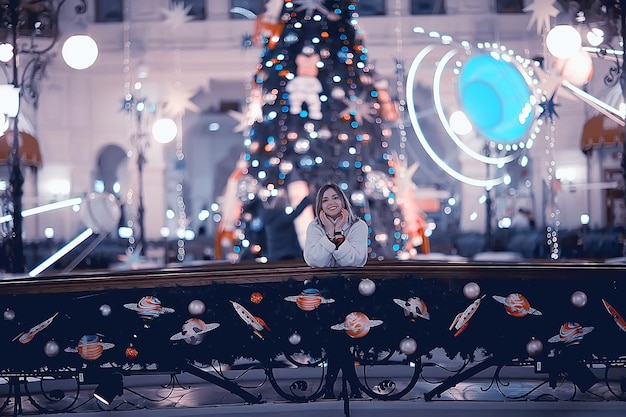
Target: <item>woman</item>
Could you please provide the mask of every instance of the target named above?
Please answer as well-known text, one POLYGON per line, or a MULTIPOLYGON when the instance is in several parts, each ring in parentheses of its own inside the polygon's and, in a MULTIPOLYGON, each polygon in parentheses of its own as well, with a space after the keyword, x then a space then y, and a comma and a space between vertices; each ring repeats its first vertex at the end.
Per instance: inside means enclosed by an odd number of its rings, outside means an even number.
POLYGON ((339 186, 333 183, 327 183, 318 190, 315 203, 315 218, 309 225, 307 229, 304 253, 304 258, 307 264, 312 267, 362 266, 366 263, 368 243, 368 226, 364 221, 353 214, 349 201, 339 186))

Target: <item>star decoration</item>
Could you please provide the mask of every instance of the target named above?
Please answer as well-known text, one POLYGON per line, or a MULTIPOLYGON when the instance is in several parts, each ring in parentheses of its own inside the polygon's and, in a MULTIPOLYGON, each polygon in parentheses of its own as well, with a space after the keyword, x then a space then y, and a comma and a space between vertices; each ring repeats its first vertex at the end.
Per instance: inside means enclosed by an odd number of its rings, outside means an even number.
POLYGON ((247 114, 233 110, 229 110, 228 112, 229 116, 230 116, 238 122, 238 124, 233 128, 233 132, 243 132, 250 126, 247 114))
POLYGON ((554 116, 558 118, 558 114, 556 111, 556 107, 561 106, 555 102, 556 90, 549 99, 539 104, 542 110, 538 117, 540 118, 544 118, 548 121, 552 122, 554 120, 554 116))
POLYGON ((263 96, 262 91, 260 87, 256 87, 251 90, 250 95, 247 101, 247 111, 244 113, 232 110, 227 113, 239 123, 234 127, 233 132, 243 132, 245 131, 256 122, 261 122, 263 119, 262 107, 266 101, 266 96, 263 96))
POLYGON ((322 5, 322 0, 294 0, 294 4, 297 6, 295 10, 297 12, 305 10, 305 18, 311 18, 312 13, 316 10, 320 12, 322 15, 327 16, 331 13, 327 8, 322 5))
POLYGON ((195 94, 195 92, 185 91, 179 88, 172 88, 166 95, 164 101, 163 112, 170 117, 183 117, 185 113, 188 109, 196 113, 200 111, 199 107, 190 100, 195 94))
POLYGON ((251 34, 244 34, 242 37, 242 47, 246 49, 248 49, 252 47, 253 45, 253 38, 251 34))
POLYGON ((172 9, 165 8, 161 8, 162 13, 164 17, 164 23, 169 26, 173 30, 177 29, 184 24, 194 19, 194 17, 188 15, 188 14, 192 7, 191 5, 185 6, 183 2, 175 2, 172 9))
POLYGON ((523 9, 524 12, 532 12, 531 17, 527 28, 530 29, 536 23, 536 31, 538 35, 542 35, 542 31, 548 32, 550 28, 550 18, 555 17, 559 14, 559 10, 554 6, 555 0, 535 0, 534 2, 523 9))
POLYGON ((367 93, 361 93, 360 97, 352 96, 349 98, 343 98, 342 100, 347 107, 339 114, 340 117, 344 117, 348 115, 352 115, 356 121, 361 125, 364 119, 370 122, 373 122, 373 115, 376 111, 372 103, 365 99, 367 93))

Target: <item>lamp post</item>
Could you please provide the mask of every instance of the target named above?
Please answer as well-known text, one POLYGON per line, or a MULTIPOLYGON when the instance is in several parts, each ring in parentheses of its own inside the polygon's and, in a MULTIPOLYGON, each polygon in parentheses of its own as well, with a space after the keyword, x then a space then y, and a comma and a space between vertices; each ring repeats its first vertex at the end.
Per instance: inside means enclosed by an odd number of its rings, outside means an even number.
POLYGON ((138 198, 137 219, 139 236, 137 244, 139 255, 143 255, 146 245, 144 221, 144 213, 143 176, 143 169, 146 162, 146 152, 149 146, 149 138, 143 127, 144 123, 144 112, 149 112, 151 106, 146 107, 145 99, 139 99, 134 105, 134 109, 136 125, 136 130, 131 136, 131 144, 136 151, 138 178, 138 198))
MULTIPOLYGON (((11 273, 24 273, 26 268, 22 236, 23 230, 22 203, 24 180, 21 167, 19 120, 22 98, 32 99, 36 106, 39 95, 39 81, 45 72, 49 59, 48 54, 56 44, 60 37, 59 24, 59 12, 67 0, 0 0, 0 37, 0 44, 11 53, 3 60, 7 83, 2 90, 11 94, 0 97, 1 106, 12 121, 12 148, 9 157, 10 170, 9 183, 10 203, 8 209, 12 218, 12 229, 9 237, 7 258, 11 273), (15 109, 10 114, 5 108, 15 109)), ((87 7, 86 0, 75 0, 76 5, 74 9, 77 15, 86 13, 87 7)))

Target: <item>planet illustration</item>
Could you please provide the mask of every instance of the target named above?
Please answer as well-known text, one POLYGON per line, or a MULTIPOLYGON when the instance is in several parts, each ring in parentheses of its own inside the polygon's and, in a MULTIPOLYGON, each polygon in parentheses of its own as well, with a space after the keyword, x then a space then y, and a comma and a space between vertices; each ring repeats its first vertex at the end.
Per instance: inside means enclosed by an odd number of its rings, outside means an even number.
POLYGON ((215 329, 221 325, 218 323, 206 323, 202 320, 197 318, 190 318, 183 324, 181 332, 175 334, 170 337, 170 340, 179 340, 184 339, 187 344, 194 345, 198 345, 204 340, 204 334, 215 329))
POLYGON ((326 304, 333 303, 335 300, 331 298, 324 298, 321 294, 319 290, 314 288, 306 288, 298 295, 284 297, 285 301, 295 302, 300 309, 304 311, 312 311, 322 304, 326 304))
POLYGON ((42 322, 32 327, 29 331, 21 333, 14 338, 13 337, 13 341, 18 340, 23 344, 30 342, 35 336, 35 335, 49 326, 58 314, 56 312, 53 316, 42 322))
POLYGON ((72 353, 78 353, 83 359, 92 361, 98 359, 102 355, 103 351, 113 348, 115 345, 111 343, 104 343, 99 335, 83 335, 79 341, 77 347, 68 347, 64 349, 65 352, 72 353))
POLYGON ((584 336, 594 330, 594 327, 589 326, 585 328, 578 323, 574 322, 567 322, 560 326, 559 334, 556 335, 547 340, 550 343, 554 343, 563 342, 566 346, 570 346, 578 344, 581 342, 584 336))
POLYGON ((504 305, 506 312, 510 315, 514 317, 524 317, 529 314, 532 315, 543 315, 540 311, 531 307, 529 301, 522 295, 518 293, 512 293, 505 297, 494 295, 493 299, 504 305))
POLYGON ((131 310, 136 311, 138 315, 145 319, 151 319, 156 318, 163 314, 169 313, 173 313, 175 310, 171 308, 161 306, 161 301, 155 296, 143 296, 138 303, 132 303, 124 304, 124 307, 131 310))
POLYGON ((399 299, 392 299, 396 304, 404 309, 405 315, 414 319, 415 318, 420 317, 428 320, 430 319, 430 315, 427 310, 427 307, 424 301, 418 297, 412 297, 406 300, 399 299))
POLYGON ((363 312, 352 312, 346 316, 344 322, 331 326, 331 329, 336 330, 345 330, 348 335, 353 338, 361 338, 368 334, 370 330, 370 328, 375 327, 383 323, 383 320, 370 320, 363 312))

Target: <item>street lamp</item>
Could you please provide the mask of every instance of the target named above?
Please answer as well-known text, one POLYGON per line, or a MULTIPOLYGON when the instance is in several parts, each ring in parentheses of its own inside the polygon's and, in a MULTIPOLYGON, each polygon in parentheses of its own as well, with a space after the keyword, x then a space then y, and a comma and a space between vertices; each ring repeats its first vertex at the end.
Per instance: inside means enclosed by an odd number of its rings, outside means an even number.
MULTIPOLYGON (((0 0, 0 63, 7 82, 0 88, 0 112, 9 117, 12 122, 13 143, 9 160, 10 167, 9 186, 7 190, 10 194, 8 210, 12 218, 12 230, 9 236, 8 265, 12 273, 25 273, 25 261, 22 237, 22 201, 24 180, 20 163, 20 135, 18 123, 22 97, 30 99, 36 104, 39 94, 39 83, 50 60, 49 53, 60 38, 59 21, 59 13, 67 0, 0 0)), ((80 50, 79 55, 89 56, 92 64, 97 56, 97 47, 94 42, 89 50, 80 50)), ((84 14, 87 9, 86 0, 76 0, 74 10, 77 15, 84 14)), ((75 55, 68 53, 68 57, 75 55)))
MULTIPOLYGON (((138 177, 138 198, 137 219, 138 239, 137 246, 139 254, 143 255, 146 247, 145 228, 145 214, 143 184, 143 173, 144 167, 147 161, 146 154, 150 144, 150 138, 146 128, 147 124, 149 126, 157 110, 157 105, 150 103, 144 98, 136 98, 130 93, 125 99, 124 107, 129 114, 134 115, 136 125, 134 131, 131 135, 130 139, 133 150, 136 152, 136 158, 138 177)), ((169 143, 177 136, 177 125, 172 119, 163 118, 155 121, 150 129, 152 136, 158 143, 165 144, 169 143)), ((138 89, 140 91, 141 84, 137 83, 138 89)))

